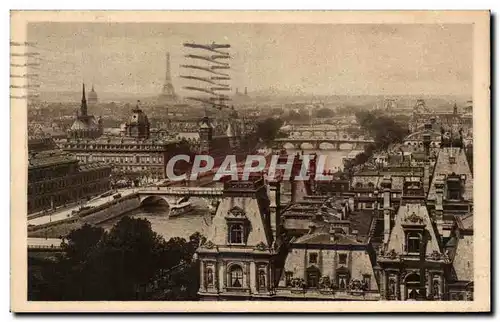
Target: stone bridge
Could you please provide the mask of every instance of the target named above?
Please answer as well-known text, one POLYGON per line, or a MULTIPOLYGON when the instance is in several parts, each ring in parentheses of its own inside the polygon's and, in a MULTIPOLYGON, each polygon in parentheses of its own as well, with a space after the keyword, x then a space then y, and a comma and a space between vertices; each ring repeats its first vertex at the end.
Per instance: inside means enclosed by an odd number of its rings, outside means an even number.
POLYGON ((358 137, 356 138, 347 136, 337 137, 333 136, 296 137, 281 138, 274 140, 273 149, 291 148, 296 149, 305 149, 328 150, 363 150, 365 146, 374 142, 374 140, 362 137, 358 137), (303 145, 307 143, 312 146, 306 147, 303 145))
POLYGON ((192 197, 202 198, 208 202, 214 201, 218 201, 222 198, 223 190, 222 188, 206 187, 145 187, 140 189, 136 192, 140 199, 141 205, 148 203, 154 203, 163 200, 170 206, 176 204, 182 200, 186 201, 192 197))

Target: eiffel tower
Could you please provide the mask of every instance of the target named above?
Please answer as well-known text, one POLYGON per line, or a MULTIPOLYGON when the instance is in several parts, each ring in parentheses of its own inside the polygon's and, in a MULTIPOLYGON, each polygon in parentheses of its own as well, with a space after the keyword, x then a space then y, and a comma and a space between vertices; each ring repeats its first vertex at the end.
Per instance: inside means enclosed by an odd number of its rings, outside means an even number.
POLYGON ((165 80, 162 91, 158 99, 160 103, 167 103, 176 101, 177 96, 176 96, 172 82, 171 76, 170 61, 170 55, 167 51, 166 56, 166 69, 165 80))

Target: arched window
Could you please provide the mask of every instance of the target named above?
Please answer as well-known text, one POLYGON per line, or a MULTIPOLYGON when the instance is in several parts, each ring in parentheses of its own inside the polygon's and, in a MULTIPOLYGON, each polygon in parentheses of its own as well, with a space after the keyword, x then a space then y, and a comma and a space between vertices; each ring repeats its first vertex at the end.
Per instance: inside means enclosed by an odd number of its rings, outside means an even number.
POLYGON ((405 279, 406 289, 406 299, 411 300, 417 300, 419 296, 420 290, 420 276, 417 274, 411 274, 405 279))
POLYGON ((243 225, 241 224, 232 224, 234 225, 230 225, 229 230, 230 228, 229 235, 229 242, 232 244, 239 244, 243 243, 243 225))
POLYGON ((407 252, 410 253, 419 253, 420 251, 420 241, 421 237, 419 233, 415 232, 408 232, 407 235, 407 252))
POLYGON ((243 272, 241 267, 237 265, 235 265, 231 267, 230 274, 230 283, 231 287, 243 287, 243 272))

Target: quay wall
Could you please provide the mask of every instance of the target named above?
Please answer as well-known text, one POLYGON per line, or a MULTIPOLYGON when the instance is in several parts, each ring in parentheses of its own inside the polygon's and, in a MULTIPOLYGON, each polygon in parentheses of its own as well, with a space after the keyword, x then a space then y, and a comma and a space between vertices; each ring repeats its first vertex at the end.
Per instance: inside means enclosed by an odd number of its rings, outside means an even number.
POLYGON ((40 225, 28 227, 28 236, 37 237, 45 237, 49 235, 57 237, 69 233, 72 229, 76 229, 87 223, 92 225, 96 225, 119 216, 129 211, 139 208, 140 204, 140 198, 136 193, 114 200, 93 208, 81 211, 76 215, 66 219, 40 225))

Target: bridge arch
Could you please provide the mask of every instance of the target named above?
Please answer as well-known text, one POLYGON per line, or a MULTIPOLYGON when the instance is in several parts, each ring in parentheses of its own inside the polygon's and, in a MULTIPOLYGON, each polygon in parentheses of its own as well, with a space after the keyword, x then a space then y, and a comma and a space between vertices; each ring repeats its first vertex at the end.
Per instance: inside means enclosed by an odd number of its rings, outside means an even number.
POLYGON ((337 150, 338 146, 338 145, 331 142, 327 142, 321 142, 319 145, 319 149, 322 150, 337 150))
POLYGON ((351 143, 340 143, 339 146, 339 150, 352 150, 354 149, 354 145, 351 143))
POLYGON ((151 205, 162 205, 170 207, 173 202, 167 198, 163 196, 155 195, 151 195, 153 196, 146 196, 141 198, 140 206, 151 205))
POLYGON ((294 144, 289 142, 285 143, 283 146, 283 148, 288 149, 294 149, 296 148, 294 144))
POLYGON ((300 149, 314 149, 315 147, 312 143, 306 142, 304 142, 300 144, 300 149))
POLYGON ((333 139, 337 139, 337 133, 332 131, 329 131, 326 133, 328 138, 333 139))

